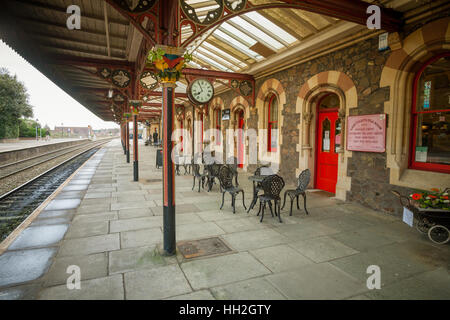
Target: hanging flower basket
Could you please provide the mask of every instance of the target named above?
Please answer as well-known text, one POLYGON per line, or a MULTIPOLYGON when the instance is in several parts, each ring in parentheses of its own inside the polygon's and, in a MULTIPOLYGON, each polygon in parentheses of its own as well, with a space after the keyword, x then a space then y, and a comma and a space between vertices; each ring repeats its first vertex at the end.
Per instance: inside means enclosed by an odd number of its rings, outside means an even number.
POLYGON ((171 82, 173 83, 179 80, 181 74, 181 70, 185 67, 188 62, 192 60, 192 55, 185 53, 182 57, 179 53, 179 49, 177 48, 169 47, 158 47, 150 51, 148 57, 148 61, 152 63, 157 70, 157 74, 158 79, 162 82, 171 82))

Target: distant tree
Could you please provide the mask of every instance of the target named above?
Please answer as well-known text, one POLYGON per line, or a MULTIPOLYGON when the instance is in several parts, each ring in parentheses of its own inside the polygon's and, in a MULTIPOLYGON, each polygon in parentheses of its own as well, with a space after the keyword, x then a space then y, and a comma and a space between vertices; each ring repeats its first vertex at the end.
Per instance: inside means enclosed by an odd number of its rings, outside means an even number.
POLYGON ((19 129, 20 119, 23 117, 28 118, 33 116, 33 110, 29 103, 29 97, 26 89, 23 83, 22 83, 17 79, 16 75, 12 76, 6 68, 0 68, 0 138, 15 138, 19 136, 19 129))

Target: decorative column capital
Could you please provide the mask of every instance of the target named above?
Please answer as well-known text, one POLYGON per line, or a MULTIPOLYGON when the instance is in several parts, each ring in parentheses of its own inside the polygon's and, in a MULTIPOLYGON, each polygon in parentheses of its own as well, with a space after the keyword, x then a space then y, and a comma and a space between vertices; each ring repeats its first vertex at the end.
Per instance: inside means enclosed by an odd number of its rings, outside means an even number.
POLYGON ((403 45, 401 35, 397 32, 392 32, 394 33, 389 33, 388 38, 388 42, 389 46, 393 51, 396 50, 401 49, 403 45))
POLYGON ((141 108, 142 104, 142 100, 129 100, 130 110, 133 115, 138 115, 139 113, 139 109, 141 108))
POLYGON ((313 119, 313 113, 309 112, 305 112, 307 113, 303 113, 303 119, 305 123, 305 124, 309 125, 310 124, 312 119, 313 119))

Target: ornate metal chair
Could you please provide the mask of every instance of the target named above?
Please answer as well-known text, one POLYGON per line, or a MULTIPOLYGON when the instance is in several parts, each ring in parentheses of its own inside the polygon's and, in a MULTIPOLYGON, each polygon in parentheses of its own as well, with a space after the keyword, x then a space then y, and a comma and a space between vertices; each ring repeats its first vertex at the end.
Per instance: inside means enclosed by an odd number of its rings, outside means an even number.
POLYGON ((269 207, 271 211, 273 217, 272 205, 271 201, 274 201, 275 211, 275 215, 278 215, 279 220, 280 224, 282 222, 281 217, 281 211, 280 207, 281 205, 281 201, 280 194, 285 185, 285 183, 282 177, 276 174, 268 176, 261 182, 261 186, 264 192, 263 194, 258 196, 260 203, 260 207, 257 215, 261 214, 261 218, 260 222, 264 221, 263 220, 266 203, 269 203, 269 207))
POLYGON ((198 192, 200 192, 200 184, 204 189, 204 183, 208 176, 208 169, 206 165, 204 168, 203 173, 200 173, 200 165, 198 164, 194 164, 192 165, 193 171, 193 185, 192 190, 194 190, 196 179, 198 180, 198 192))
POLYGON ((231 157, 227 159, 226 165, 232 169, 235 180, 236 187, 237 186, 239 186, 238 179, 238 161, 236 157, 231 157))
POLYGON ((245 205, 245 199, 244 190, 241 188, 233 185, 233 176, 234 178, 233 172, 231 168, 225 165, 220 168, 219 175, 219 179, 221 187, 222 197, 222 203, 220 209, 222 209, 224 204, 224 199, 226 191, 231 194, 232 200, 233 213, 235 213, 235 202, 237 194, 242 193, 243 198, 242 202, 245 209, 247 209, 245 205))
POLYGON ((284 200, 283 205, 281 209, 283 209, 285 205, 286 201, 286 196, 288 195, 289 196, 291 201, 290 212, 290 216, 292 216, 292 208, 294 199, 296 198, 297 206, 298 210, 300 209, 299 206, 299 195, 302 195, 304 200, 304 209, 307 215, 308 214, 309 214, 306 208, 306 189, 310 181, 310 176, 311 176, 309 168, 301 172, 298 178, 298 185, 296 189, 294 189, 286 190, 284 194, 284 200))
POLYGON ((216 178, 219 179, 219 174, 221 166, 222 165, 214 163, 210 165, 209 166, 209 174, 207 178, 208 192, 211 191, 211 190, 216 178))

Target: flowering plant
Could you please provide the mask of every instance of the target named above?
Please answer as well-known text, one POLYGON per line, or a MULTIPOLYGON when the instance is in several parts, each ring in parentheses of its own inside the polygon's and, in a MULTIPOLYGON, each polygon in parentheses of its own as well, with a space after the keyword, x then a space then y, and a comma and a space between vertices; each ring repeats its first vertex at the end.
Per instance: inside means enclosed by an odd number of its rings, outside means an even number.
POLYGON ((434 188, 430 191, 426 191, 414 193, 409 196, 420 208, 428 208, 437 209, 450 210, 450 203, 448 189, 442 191, 438 189, 434 188))

